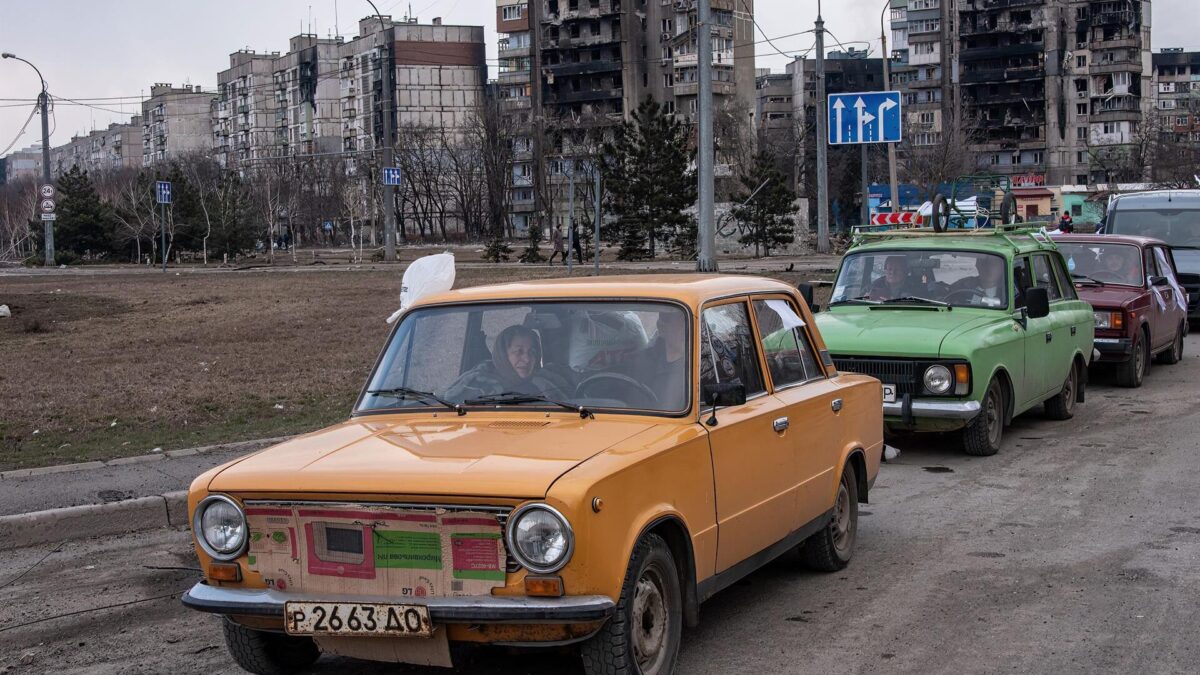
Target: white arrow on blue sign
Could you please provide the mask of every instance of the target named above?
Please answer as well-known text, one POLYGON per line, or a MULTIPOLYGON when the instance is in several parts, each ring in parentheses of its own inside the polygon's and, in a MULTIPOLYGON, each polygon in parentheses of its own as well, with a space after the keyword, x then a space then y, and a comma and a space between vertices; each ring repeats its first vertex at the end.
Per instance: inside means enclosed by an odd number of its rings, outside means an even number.
POLYGON ((168 204, 172 202, 171 193, 171 183, 167 181, 158 181, 156 184, 156 202, 162 204, 168 204))
POLYGON ((398 186, 402 184, 402 173, 400 167, 385 167, 382 171, 383 184, 386 185, 398 186))
POLYGON ((877 143, 899 143, 902 139, 902 109, 900 92, 891 91, 887 92, 870 92, 831 94, 828 100, 829 130, 829 141, 830 145, 877 143))

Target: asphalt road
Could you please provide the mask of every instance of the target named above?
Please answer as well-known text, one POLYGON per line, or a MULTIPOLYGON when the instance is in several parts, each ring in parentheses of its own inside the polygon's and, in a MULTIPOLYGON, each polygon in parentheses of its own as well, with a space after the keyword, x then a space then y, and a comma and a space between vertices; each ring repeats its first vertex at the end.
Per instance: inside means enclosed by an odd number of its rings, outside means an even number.
MULTIPOLYGON (((856 558, 846 571, 826 576, 798 570, 783 558, 704 604, 700 628, 686 632, 679 673, 1097 673, 1194 673, 1200 654, 1195 590, 1200 582, 1200 485, 1196 460, 1200 436, 1200 336, 1189 337, 1183 364, 1154 367, 1142 390, 1118 389, 1107 379, 1094 380, 1074 420, 1056 423, 1029 413, 1009 429, 999 456, 970 459, 939 440, 919 437, 903 443, 900 460, 884 466, 869 505, 863 507, 856 558)), ((74 544, 47 555, 54 547, 4 552, 0 563, 0 673, 237 673, 224 650, 217 619, 185 611, 174 596, 197 579, 186 533, 164 530, 74 544)), ((561 653, 514 653, 496 650, 470 654, 462 673, 578 674, 576 661, 561 653)), ((428 672, 324 658, 315 672, 428 672)))

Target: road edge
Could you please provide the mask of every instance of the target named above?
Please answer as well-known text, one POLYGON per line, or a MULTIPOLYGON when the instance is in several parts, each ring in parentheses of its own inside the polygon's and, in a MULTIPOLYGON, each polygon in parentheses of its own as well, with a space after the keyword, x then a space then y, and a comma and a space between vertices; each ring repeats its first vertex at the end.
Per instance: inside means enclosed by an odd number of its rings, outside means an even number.
POLYGON ((121 534, 149 529, 186 526, 187 517, 187 490, 180 490, 163 494, 99 504, 92 504, 59 508, 0 517, 0 552, 50 543, 59 543, 99 536, 121 534))
POLYGON ((176 458, 220 452, 245 450, 251 451, 286 441, 297 436, 293 434, 275 437, 215 444, 211 445, 121 457, 108 460, 99 460, 76 463, 14 469, 0 472, 0 480, 25 478, 35 476, 104 468, 158 461, 164 459, 176 458))

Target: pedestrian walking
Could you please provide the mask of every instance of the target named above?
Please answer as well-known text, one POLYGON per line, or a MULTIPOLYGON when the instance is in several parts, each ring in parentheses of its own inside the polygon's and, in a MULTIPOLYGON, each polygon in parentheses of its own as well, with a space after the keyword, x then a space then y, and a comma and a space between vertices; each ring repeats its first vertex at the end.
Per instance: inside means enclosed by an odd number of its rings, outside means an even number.
POLYGON ((553 229, 551 237, 553 248, 548 264, 552 266, 556 256, 560 256, 564 265, 566 264, 566 255, 561 224, 556 224, 553 229))
POLYGON ((572 248, 578 263, 582 264, 583 260, 583 256, 578 225, 572 222, 571 229, 571 236, 572 248))

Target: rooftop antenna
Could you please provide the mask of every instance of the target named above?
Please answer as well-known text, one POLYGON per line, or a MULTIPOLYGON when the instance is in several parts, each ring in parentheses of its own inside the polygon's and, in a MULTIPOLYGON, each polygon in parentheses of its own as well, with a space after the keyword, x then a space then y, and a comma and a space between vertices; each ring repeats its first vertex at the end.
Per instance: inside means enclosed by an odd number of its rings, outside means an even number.
POLYGON ((340 32, 338 22, 338 9, 337 0, 334 0, 335 20, 334 34, 336 37, 340 37, 340 32))

